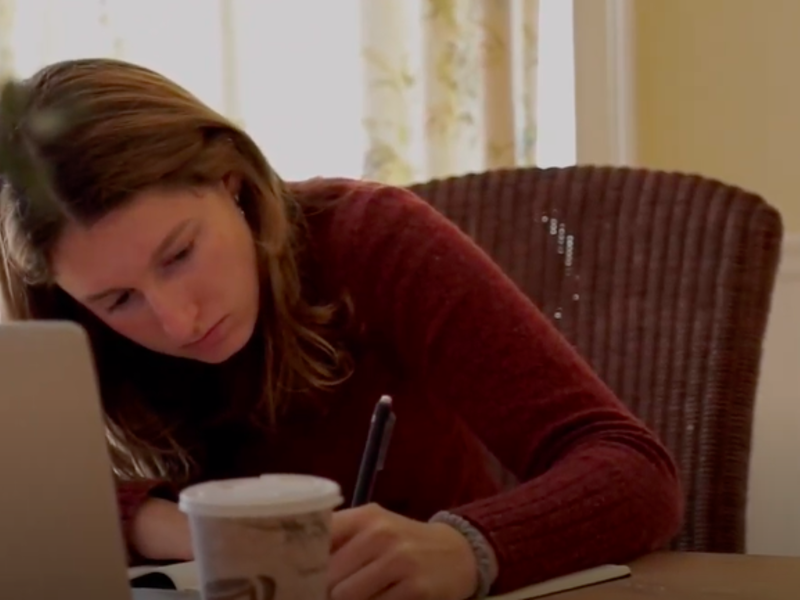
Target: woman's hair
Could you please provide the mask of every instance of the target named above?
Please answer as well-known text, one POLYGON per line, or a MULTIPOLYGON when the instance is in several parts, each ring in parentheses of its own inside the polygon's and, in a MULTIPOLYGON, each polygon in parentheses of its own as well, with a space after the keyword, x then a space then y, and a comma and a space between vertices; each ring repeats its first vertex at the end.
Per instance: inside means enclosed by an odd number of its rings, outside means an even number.
POLYGON ((30 182, 8 173, 0 174, 0 290, 4 320, 67 319, 80 323, 87 330, 95 355, 115 472, 122 478, 148 477, 189 478, 193 463, 215 429, 237 421, 235 417, 258 415, 262 425, 271 426, 292 395, 323 391, 342 381, 350 373, 350 357, 336 341, 347 303, 338 299, 310 301, 301 291, 301 265, 307 206, 279 179, 249 135, 170 80, 146 68, 110 59, 86 59, 52 64, 21 83, 23 105, 18 119, 0 124, 0 142, 48 168, 51 194, 44 200, 30 189, 30 182), (89 225, 129 201, 136 193, 154 186, 197 186, 216 184, 231 174, 241 177, 239 201, 256 242, 262 302, 256 334, 243 353, 219 367, 153 353, 116 334, 54 284, 50 269, 51 253, 65 225, 71 221, 89 225), (64 109, 73 120, 61 135, 37 138, 31 119, 64 109))

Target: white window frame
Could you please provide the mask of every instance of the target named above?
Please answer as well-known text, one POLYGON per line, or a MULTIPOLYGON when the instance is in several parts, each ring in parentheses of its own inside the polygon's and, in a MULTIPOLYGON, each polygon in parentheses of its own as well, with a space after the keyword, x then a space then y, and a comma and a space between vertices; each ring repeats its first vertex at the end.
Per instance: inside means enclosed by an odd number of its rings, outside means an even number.
POLYGON ((634 38, 635 30, 633 0, 575 0, 573 15, 574 20, 577 163, 618 166, 635 166, 637 162, 636 133, 634 38))

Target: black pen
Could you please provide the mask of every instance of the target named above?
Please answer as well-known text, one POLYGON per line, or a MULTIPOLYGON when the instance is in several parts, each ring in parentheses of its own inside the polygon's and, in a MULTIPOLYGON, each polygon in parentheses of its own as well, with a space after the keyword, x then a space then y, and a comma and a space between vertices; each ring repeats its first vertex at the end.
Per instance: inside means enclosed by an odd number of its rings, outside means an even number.
POLYGON ((383 395, 378 402, 374 410, 354 492, 351 507, 361 506, 370 502, 377 474, 382 469, 395 421, 395 416, 392 410, 392 400, 390 396, 383 395))

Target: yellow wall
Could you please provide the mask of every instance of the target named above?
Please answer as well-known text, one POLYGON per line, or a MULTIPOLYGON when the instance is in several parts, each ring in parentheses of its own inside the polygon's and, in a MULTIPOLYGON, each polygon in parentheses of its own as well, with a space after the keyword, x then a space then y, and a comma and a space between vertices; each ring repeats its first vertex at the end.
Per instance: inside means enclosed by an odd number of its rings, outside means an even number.
POLYGON ((637 162, 643 166, 696 172, 745 187, 759 193, 782 211, 787 231, 800 232, 800 0, 633 0, 635 31, 635 89, 637 162))

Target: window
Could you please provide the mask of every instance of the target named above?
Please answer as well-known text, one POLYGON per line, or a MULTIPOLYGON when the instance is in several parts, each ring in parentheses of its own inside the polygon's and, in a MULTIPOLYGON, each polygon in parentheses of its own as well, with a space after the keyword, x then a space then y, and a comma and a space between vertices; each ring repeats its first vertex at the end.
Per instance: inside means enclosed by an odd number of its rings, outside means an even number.
MULTIPOLYGON (((26 76, 50 61, 89 56, 116 56, 154 68, 188 88, 204 101, 234 119, 242 121, 281 175, 290 180, 318 176, 360 177, 366 143, 361 124, 363 93, 361 87, 360 20, 361 0, 262 2, 243 0, 43 0, 16 1, 10 38, 15 72, 26 76)), ((575 164, 575 139, 574 65, 571 0, 540 0, 537 155, 541 167, 575 164)))

